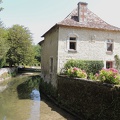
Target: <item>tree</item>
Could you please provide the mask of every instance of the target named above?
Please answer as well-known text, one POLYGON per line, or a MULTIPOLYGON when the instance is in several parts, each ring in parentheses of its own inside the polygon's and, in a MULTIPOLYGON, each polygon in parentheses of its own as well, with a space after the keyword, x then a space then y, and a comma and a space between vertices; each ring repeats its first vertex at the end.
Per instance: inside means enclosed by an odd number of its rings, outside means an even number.
MULTIPOLYGON (((2 9, 4 8, 0 7, 0 11, 4 10, 2 9)), ((0 0, 0 5, 2 2, 2 0, 0 0)))
POLYGON ((32 64, 34 60, 34 52, 32 46, 32 36, 29 30, 27 30, 29 29, 25 27, 20 25, 13 25, 12 27, 8 29, 8 43, 10 47, 10 48, 7 53, 7 61, 9 64, 9 66, 23 64, 32 64))
POLYGON ((35 56, 35 64, 38 64, 39 66, 41 59, 41 46, 37 45, 33 45, 35 56))
MULTIPOLYGON (((5 64, 6 58, 5 60, 6 56, 6 55, 8 48, 6 40, 7 40, 7 31, 3 26, 3 24, 1 20, 0 22, 0 68, 5 64)), ((0 11, 4 10, 2 9, 4 8, 0 7, 0 11)), ((0 5, 2 2, 2 0, 0 0, 0 5)))
POLYGON ((4 66, 5 64, 6 58, 6 54, 8 50, 9 46, 8 48, 7 39, 7 30, 4 28, 0 26, 0 67, 4 66))

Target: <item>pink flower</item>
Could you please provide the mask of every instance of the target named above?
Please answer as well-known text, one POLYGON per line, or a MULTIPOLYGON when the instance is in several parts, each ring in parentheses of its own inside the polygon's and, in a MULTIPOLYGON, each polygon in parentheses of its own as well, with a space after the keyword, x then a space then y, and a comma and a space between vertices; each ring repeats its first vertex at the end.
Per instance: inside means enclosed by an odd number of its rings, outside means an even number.
POLYGON ((114 78, 118 77, 116 76, 115 74, 114 78))
POLYGON ((100 74, 96 73, 95 76, 98 77, 99 75, 100 74))
POLYGON ((76 71, 80 69, 76 67, 74 67, 74 68, 72 69, 76 71))
POLYGON ((119 73, 117 72, 119 71, 113 68, 109 68, 109 70, 115 73, 119 73))
POLYGON ((72 73, 74 73, 74 70, 71 70, 72 73))

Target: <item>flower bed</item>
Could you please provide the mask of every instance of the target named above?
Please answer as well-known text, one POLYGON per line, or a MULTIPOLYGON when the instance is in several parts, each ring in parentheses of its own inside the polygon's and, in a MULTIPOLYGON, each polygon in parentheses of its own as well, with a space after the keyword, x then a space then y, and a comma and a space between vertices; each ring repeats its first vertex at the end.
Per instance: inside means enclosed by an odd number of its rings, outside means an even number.
POLYGON ((118 71, 119 70, 113 69, 115 68, 104 69, 100 70, 98 74, 97 72, 94 76, 91 72, 88 76, 87 73, 83 70, 79 69, 81 68, 74 67, 69 68, 68 70, 66 70, 65 74, 70 77, 83 78, 87 78, 93 80, 98 80, 105 83, 114 84, 120 84, 120 75, 118 71))
POLYGON ((87 78, 87 75, 85 71, 75 67, 71 67, 71 68, 66 71, 68 72, 66 72, 68 76, 73 77, 83 78, 87 78))
POLYGON ((93 74, 93 77, 90 77, 94 80, 100 80, 102 82, 113 84, 120 84, 120 75, 118 71, 119 70, 117 70, 113 68, 108 68, 110 69, 102 69, 98 74, 97 72, 94 76, 93 74))

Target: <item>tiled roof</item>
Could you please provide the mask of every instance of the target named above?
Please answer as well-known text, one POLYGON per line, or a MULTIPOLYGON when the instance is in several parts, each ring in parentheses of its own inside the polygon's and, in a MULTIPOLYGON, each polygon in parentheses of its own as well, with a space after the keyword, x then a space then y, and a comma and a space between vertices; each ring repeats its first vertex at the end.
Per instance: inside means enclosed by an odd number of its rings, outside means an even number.
POLYGON ((78 8, 77 8, 71 12, 64 20, 56 24, 59 24, 57 25, 71 26, 75 27, 88 28, 96 29, 109 30, 116 31, 120 31, 120 28, 113 26, 107 23, 100 18, 95 14, 92 12, 87 8, 87 17, 86 22, 78 22, 78 8))

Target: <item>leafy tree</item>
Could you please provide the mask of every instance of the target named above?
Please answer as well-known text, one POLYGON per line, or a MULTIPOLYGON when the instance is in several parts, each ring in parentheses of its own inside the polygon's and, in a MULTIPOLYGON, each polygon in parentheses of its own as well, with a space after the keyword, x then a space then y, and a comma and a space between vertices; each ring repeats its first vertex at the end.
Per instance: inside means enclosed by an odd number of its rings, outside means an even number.
MULTIPOLYGON (((7 31, 3 26, 3 24, 1 20, 0 22, 0 69, 5 63, 6 59, 5 59, 8 48, 6 40, 7 40, 7 31)), ((2 9, 4 8, 0 7, 0 11, 4 10, 2 9)), ((2 0, 0 0, 0 5, 2 2, 2 0)))
POLYGON ((7 61, 9 64, 9 66, 23 64, 33 64, 34 58, 34 52, 32 46, 32 36, 29 30, 27 30, 29 29, 25 27, 20 25, 13 25, 12 27, 8 29, 8 41, 10 48, 7 53, 7 61))
POLYGON ((7 30, 3 29, 5 28, 0 28, 0 67, 1 67, 5 64, 6 58, 6 54, 8 50, 9 46, 8 48, 7 39, 7 30))
POLYGON ((33 45, 33 47, 35 55, 35 64, 40 64, 41 58, 41 47, 38 45, 33 45))
MULTIPOLYGON (((4 10, 2 9, 4 8, 0 7, 0 11, 4 10)), ((2 2, 2 0, 0 0, 0 5, 2 2)))

